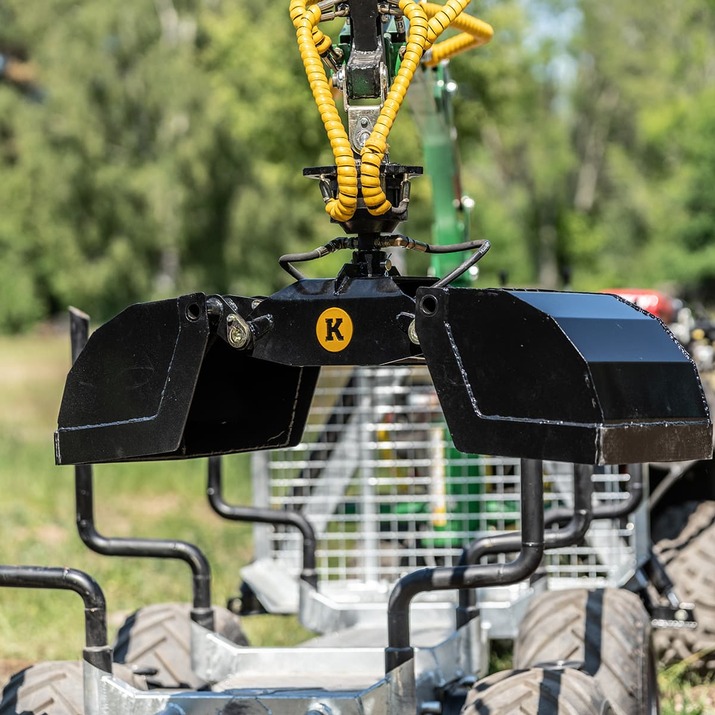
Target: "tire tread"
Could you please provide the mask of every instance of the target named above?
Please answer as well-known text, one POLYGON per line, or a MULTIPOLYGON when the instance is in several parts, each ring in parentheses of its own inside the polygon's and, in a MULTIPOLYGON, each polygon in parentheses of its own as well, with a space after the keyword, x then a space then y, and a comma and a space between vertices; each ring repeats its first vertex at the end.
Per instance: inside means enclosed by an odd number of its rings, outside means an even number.
MULTIPOLYGON (((207 684, 195 674, 191 666, 191 605, 184 603, 162 603, 140 608, 128 617, 119 630, 114 645, 114 661, 138 668, 155 669, 156 673, 148 676, 153 687, 199 689, 207 684)), ((224 608, 214 606, 215 631, 238 645, 248 645, 247 640, 242 630, 238 616, 224 608)))
POLYGON ((653 692, 651 631, 649 617, 638 596, 622 589, 607 588, 603 589, 571 589, 540 594, 531 603, 521 623, 514 650, 514 667, 525 668, 560 661, 574 661, 582 664, 581 669, 593 677, 608 696, 616 715, 642 715, 657 702, 657 693, 653 692))
POLYGON ((478 681, 468 695, 460 715, 609 715, 613 712, 607 699, 593 678, 571 668, 559 669, 532 668, 503 671, 478 681))
POLYGON ((664 564, 680 599, 693 604, 698 625, 695 629, 664 629, 655 631, 654 640, 656 651, 662 664, 666 667, 687 659, 690 672, 708 675, 715 669, 715 571, 715 501, 697 502, 674 506, 666 511, 665 516, 684 525, 678 534, 671 538, 661 538, 653 548, 664 564))

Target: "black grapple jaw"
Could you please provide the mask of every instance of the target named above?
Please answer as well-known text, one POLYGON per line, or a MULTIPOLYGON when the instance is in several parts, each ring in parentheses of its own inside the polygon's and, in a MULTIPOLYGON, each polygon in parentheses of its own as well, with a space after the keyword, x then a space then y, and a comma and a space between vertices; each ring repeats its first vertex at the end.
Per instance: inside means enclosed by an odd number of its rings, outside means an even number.
POLYGON ((165 301, 133 305, 96 330, 74 364, 66 382, 55 439, 57 464, 192 457, 291 446, 301 438, 321 365, 375 365, 426 360, 456 447, 465 452, 598 464, 708 458, 712 451, 712 425, 695 365, 659 320, 611 295, 429 287, 432 280, 372 276, 345 281, 301 280, 265 300, 196 294, 165 301))
POLYGON ((709 458, 712 453, 712 428, 708 407, 695 365, 680 344, 658 319, 614 295, 531 291, 445 289, 418 290, 417 333, 455 445, 460 451, 590 464, 610 464, 709 458))
POLYGON ((302 436, 319 369, 287 366, 264 362, 231 347, 225 340, 217 339, 217 327, 211 325, 211 306, 203 294, 195 294, 164 301, 133 305, 95 331, 73 365, 66 382, 55 437, 55 454, 57 464, 96 463, 143 459, 183 458, 296 445, 302 436))

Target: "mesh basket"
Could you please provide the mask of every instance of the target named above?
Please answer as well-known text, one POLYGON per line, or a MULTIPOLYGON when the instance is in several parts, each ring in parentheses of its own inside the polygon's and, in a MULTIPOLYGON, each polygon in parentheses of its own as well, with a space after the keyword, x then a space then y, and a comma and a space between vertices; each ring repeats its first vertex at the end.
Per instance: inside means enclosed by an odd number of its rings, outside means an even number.
MULTIPOLYGON (((519 459, 463 454, 453 448, 427 368, 413 367, 323 369, 302 443, 295 448, 254 454, 254 489, 257 505, 299 510, 311 520, 318 537, 318 569, 320 581, 352 588, 385 587, 410 570, 424 566, 457 564, 463 545, 480 536, 519 529, 519 459)), ((587 579, 587 585, 608 585, 635 565, 634 524, 608 521, 595 521, 582 545, 549 552, 544 561, 551 588, 568 587, 574 579, 587 579)), ((300 541, 297 533, 258 526, 256 530, 256 556, 277 558, 288 571, 300 572, 300 541)), ((572 505, 572 466, 553 462, 545 464, 545 508, 572 505)), ((609 468, 594 474, 594 503, 610 503, 628 498, 624 488, 630 476, 609 468)))

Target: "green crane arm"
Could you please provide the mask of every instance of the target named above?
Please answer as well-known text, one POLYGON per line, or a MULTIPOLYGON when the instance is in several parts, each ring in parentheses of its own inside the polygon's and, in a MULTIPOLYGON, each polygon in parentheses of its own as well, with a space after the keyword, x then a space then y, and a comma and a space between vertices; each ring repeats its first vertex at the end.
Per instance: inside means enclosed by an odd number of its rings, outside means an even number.
MULTIPOLYGON (((457 84, 450 78, 448 62, 443 62, 435 67, 425 68, 414 76, 408 97, 409 106, 421 136, 425 169, 431 180, 433 214, 432 243, 439 245, 461 243, 469 240, 469 225, 472 200, 465 196, 462 190, 457 135, 453 114, 452 100, 457 84)), ((445 275, 458 266, 460 259, 453 254, 434 254, 431 262, 433 273, 438 276, 445 275)), ((457 278, 457 284, 466 285, 470 283, 469 273, 457 278)))

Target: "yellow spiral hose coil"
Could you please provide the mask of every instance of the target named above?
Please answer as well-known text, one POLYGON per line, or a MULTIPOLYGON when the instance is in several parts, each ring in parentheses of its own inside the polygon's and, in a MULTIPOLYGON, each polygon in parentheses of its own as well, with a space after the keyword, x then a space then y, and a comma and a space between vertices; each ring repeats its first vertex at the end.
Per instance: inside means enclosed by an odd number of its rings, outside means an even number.
MULTIPOLYGON (((492 38, 493 30, 488 24, 470 16, 462 15, 470 0, 449 0, 443 5, 432 3, 419 3, 414 0, 400 0, 398 5, 409 22, 407 39, 399 70, 390 88, 370 136, 361 150, 361 174, 360 181, 363 199, 368 210, 373 215, 382 215, 393 207, 383 191, 380 179, 380 168, 388 147, 387 139, 415 72, 426 50, 431 48, 431 57, 427 65, 432 66, 460 52, 486 43, 492 38), (435 45, 436 40, 452 24, 462 33, 435 45)), ((313 96, 328 136, 337 169, 338 197, 326 201, 326 210, 333 220, 343 222, 352 218, 357 207, 358 189, 358 171, 349 138, 338 112, 321 58, 331 48, 331 40, 317 27, 322 13, 314 0, 290 0, 290 16, 295 28, 299 51, 313 96)))
MULTIPOLYGON (((439 43, 431 48, 431 57, 422 63, 426 66, 431 67, 464 51, 486 44, 492 39, 494 31, 491 25, 473 16, 464 13, 457 16, 451 23, 456 29, 461 30, 460 34, 439 43)), ((432 18, 441 10, 441 6, 435 3, 423 2, 421 4, 428 17, 432 18)))
POLYGON ((353 217, 357 205, 358 189, 358 172, 349 139, 340 117, 332 95, 331 87, 324 69, 317 44, 324 46, 325 35, 317 28, 321 13, 320 9, 315 5, 308 7, 305 0, 292 0, 290 6, 290 15, 296 30, 296 35, 300 54, 312 93, 326 131, 333 153, 337 170, 338 192, 337 198, 329 200, 324 207, 333 220, 340 222, 346 221, 353 217))

